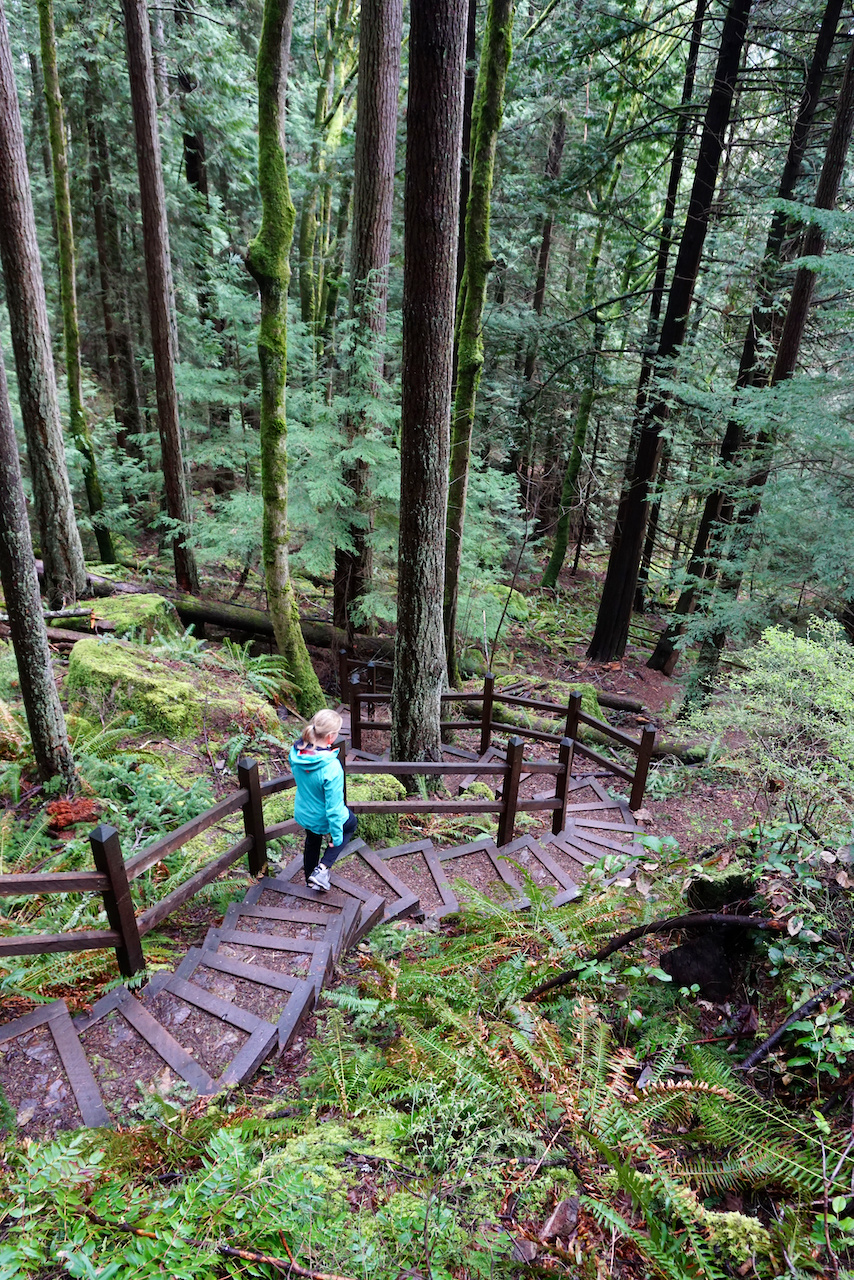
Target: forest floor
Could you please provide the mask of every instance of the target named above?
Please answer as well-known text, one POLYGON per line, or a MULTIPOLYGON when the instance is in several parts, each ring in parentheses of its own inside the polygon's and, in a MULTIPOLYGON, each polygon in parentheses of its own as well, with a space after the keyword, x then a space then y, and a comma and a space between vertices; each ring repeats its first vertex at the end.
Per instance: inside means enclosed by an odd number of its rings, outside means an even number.
MULTIPOLYGON (((648 856, 630 882, 594 864, 579 902, 553 911, 543 900, 523 919, 473 908, 438 922, 385 924, 341 960, 316 1009, 282 1055, 270 1059, 247 1086, 215 1104, 186 1102, 179 1090, 123 1095, 125 1120, 117 1135, 74 1136, 51 1124, 48 1144, 7 1106, 0 1186, 8 1204, 25 1203, 32 1178, 41 1178, 43 1214, 0 1219, 0 1276, 54 1274, 58 1259, 72 1275, 212 1275, 212 1258, 177 1264, 167 1241, 187 1237, 234 1242, 257 1257, 243 1260, 243 1275, 270 1274, 259 1259, 293 1245, 307 1275, 331 1272, 380 1280, 454 1280, 535 1274, 592 1278, 844 1275, 852 1233, 847 1112, 854 1041, 845 1029, 846 991, 819 1004, 766 1061, 749 1088, 732 1069, 807 994, 826 981, 849 923, 844 858, 825 866, 790 833, 737 759, 738 733, 723 735, 713 763, 656 762, 637 822, 648 835, 648 856), (724 934, 723 959, 734 975, 727 995, 713 999, 665 972, 677 935, 651 936, 609 961, 591 961, 591 953, 625 928, 686 909, 685 888, 699 876, 707 884, 735 879, 744 909, 800 923, 753 945, 724 934), (527 1006, 521 998, 538 982, 574 965, 575 981, 558 999, 527 1006), (101 1222, 139 1224, 136 1237, 120 1239, 101 1222), (829 938, 802 930, 801 915, 829 938)), ((212 723, 178 738, 127 725, 109 699, 98 715, 88 708, 86 790, 99 818, 121 824, 125 857, 232 790, 236 755, 257 754, 268 776, 283 769, 295 719, 280 706, 278 734, 246 722, 228 729, 212 723)), ((530 607, 527 618, 506 623, 490 662, 499 682, 544 697, 556 684, 581 683, 638 701, 643 711, 607 711, 607 719, 632 732, 651 721, 676 739, 682 684, 645 668, 651 640, 662 621, 654 613, 634 621, 625 660, 598 666, 584 658, 597 584, 588 574, 543 597, 532 582, 515 584, 530 607)), ((44 795, 29 783, 25 765, 0 776, 2 870, 89 866, 85 837, 93 815, 63 830, 48 826, 44 795)), ((0 1025, 53 998, 82 1013, 116 982, 111 959, 54 956, 0 970, 0 1025)), ((250 884, 237 868, 173 915, 145 944, 151 969, 170 967, 250 884)), ((216 663, 227 656, 240 682, 264 675, 262 646, 229 655, 214 634, 205 652, 190 639, 169 639, 164 661, 202 690, 218 680, 216 663)), ((439 847, 483 835, 495 826, 425 818, 402 821, 400 840, 430 836, 439 847)), ((140 886, 148 905, 196 865, 183 860, 140 886)), ((16 920, 14 903, 4 927, 66 927, 33 911, 16 920)), ((330 697, 337 677, 329 653, 312 653, 330 697)), ((15 696, 0 654, 0 699, 15 696)), ((212 834, 235 839, 240 814, 212 834)), ((190 851, 199 862, 211 857, 208 837, 190 851)), ((275 852, 286 859, 299 848, 291 836, 275 852)), ((382 735, 367 733, 365 748, 383 750, 382 735)), ((535 836, 546 824, 537 814, 524 825, 535 836)))

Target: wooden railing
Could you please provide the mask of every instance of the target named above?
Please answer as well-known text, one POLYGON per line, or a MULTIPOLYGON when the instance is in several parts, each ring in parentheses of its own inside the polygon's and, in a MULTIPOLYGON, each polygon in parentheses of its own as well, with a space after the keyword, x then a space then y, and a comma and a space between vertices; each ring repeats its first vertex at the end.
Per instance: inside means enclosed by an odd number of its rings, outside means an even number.
MULTIPOLYGON (((289 772, 261 783, 257 763, 243 759, 238 764, 238 790, 125 861, 116 828, 102 823, 89 835, 95 870, 0 875, 0 897, 37 897, 69 893, 101 893, 110 929, 70 931, 56 934, 25 934, 0 938, 0 957, 114 948, 121 973, 130 976, 145 968, 141 939, 245 855, 250 873, 257 877, 266 871, 268 843, 297 829, 293 819, 266 827, 263 812, 263 799, 296 785, 289 772), (244 837, 207 863, 158 902, 136 915, 130 891, 131 883, 199 835, 239 811, 243 812, 244 837)), ((349 806, 356 813, 426 813, 497 814, 499 819, 497 840, 500 845, 512 841, 518 812, 552 811, 552 831, 559 832, 565 825, 574 745, 567 737, 560 742, 558 761, 523 761, 524 744, 518 735, 509 741, 505 762, 346 762, 347 740, 339 739, 339 753, 345 772, 357 775, 391 774, 397 777, 473 774, 501 779, 501 799, 412 799, 351 802, 349 806), (555 776, 555 796, 528 799, 518 796, 522 771, 529 775, 555 776)))
MULTIPOLYGON (((606 773, 617 776, 631 785, 629 805, 633 811, 641 807, 657 732, 654 728, 644 728, 639 738, 583 712, 581 693, 570 693, 566 706, 543 700, 502 693, 495 689, 495 676, 487 672, 482 692, 446 693, 441 695, 442 706, 454 703, 481 703, 481 711, 478 720, 441 720, 442 729, 480 730, 479 755, 484 755, 490 746, 493 731, 508 731, 508 725, 494 719, 495 705, 521 708, 565 717, 561 733, 514 726, 516 734, 535 741, 558 744, 565 738, 573 740, 575 753, 589 760, 606 773), (633 752, 636 757, 635 769, 631 769, 578 741, 579 729, 584 724, 605 739, 633 752)), ((373 719, 376 707, 391 704, 391 692, 381 689, 378 677, 381 668, 384 675, 392 669, 389 664, 368 662, 347 676, 347 683, 352 743, 355 750, 362 750, 362 730, 391 730, 391 721, 373 719)), ((354 665, 343 650, 340 656, 339 677, 354 665)))

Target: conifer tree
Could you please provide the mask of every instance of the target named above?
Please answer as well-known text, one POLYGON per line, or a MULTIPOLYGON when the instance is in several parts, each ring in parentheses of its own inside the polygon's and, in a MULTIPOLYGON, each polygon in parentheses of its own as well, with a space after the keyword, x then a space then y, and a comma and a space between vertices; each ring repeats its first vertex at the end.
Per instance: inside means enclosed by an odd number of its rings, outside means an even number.
POLYGON ((492 264, 489 234, 490 210, 497 142, 503 111, 506 78, 511 56, 514 0, 489 0, 473 108, 469 173, 469 191, 465 222, 465 259, 457 306, 455 346, 456 382, 452 427, 446 539, 444 597, 444 621, 449 680, 454 684, 459 683, 456 637, 456 627, 471 443, 477 394, 484 360, 483 317, 488 276, 492 264))
POLYGON ((55 681, 41 601, 28 521, 15 433, 8 393, 3 353, 0 349, 0 579, 18 671, 20 688, 38 772, 43 781, 59 775, 68 787, 76 786, 77 776, 68 741, 66 726, 55 681))
POLYGON ((260 444, 263 509, 262 550, 268 605, 279 650, 299 691, 299 712, 309 718, 326 703, 302 636, 296 599, 289 573, 288 538, 288 468, 285 393, 287 350, 287 295, 290 276, 289 253, 293 239, 295 215, 288 182, 285 147, 286 93, 293 0, 265 0, 257 64, 258 90, 258 178, 262 207, 261 229, 249 245, 246 264, 260 291, 261 311, 258 345, 261 374, 260 444))
POLYGON ((20 406, 27 442, 27 459, 31 475, 48 601, 54 608, 73 602, 85 592, 87 578, 80 535, 76 524, 71 490, 66 467, 44 289, 21 119, 5 12, 0 0, 0 249, 17 375, 20 406))
POLYGON ((81 361, 76 279, 76 264, 64 116, 58 69, 53 0, 37 0, 42 62, 48 122, 58 243, 58 259, 62 308, 63 334, 69 405, 69 424, 72 437, 82 458, 85 489, 101 560, 108 563, 116 561, 110 531, 99 517, 104 504, 96 457, 83 403, 81 361))
MULTIPOLYGON (((362 0, 360 23, 350 288, 350 316, 356 323, 354 343, 374 342, 376 380, 372 392, 376 396, 384 365, 382 342, 386 329, 388 276, 391 242, 403 0, 362 0)), ((345 631, 352 628, 352 607, 365 593, 371 581, 371 514, 368 490, 369 474, 367 464, 358 457, 345 472, 345 482, 353 493, 354 517, 348 524, 346 538, 352 545, 336 548, 333 623, 345 631)), ((348 418, 346 429, 350 449, 369 428, 365 413, 348 418)))
POLYGON ((176 579, 179 589, 192 593, 199 589, 195 558, 187 540, 191 517, 186 470, 183 451, 176 379, 177 343, 169 237, 157 115, 157 105, 147 0, 122 0, 136 147, 152 345, 167 514, 174 527, 171 537, 176 579))
POLYGON ((401 450, 401 509, 398 558, 398 619, 392 699, 392 758, 398 760, 437 759, 441 756, 440 707, 446 667, 442 615, 444 568, 444 534, 448 484, 454 306, 467 0, 411 0, 409 85, 404 216, 405 234, 401 450))

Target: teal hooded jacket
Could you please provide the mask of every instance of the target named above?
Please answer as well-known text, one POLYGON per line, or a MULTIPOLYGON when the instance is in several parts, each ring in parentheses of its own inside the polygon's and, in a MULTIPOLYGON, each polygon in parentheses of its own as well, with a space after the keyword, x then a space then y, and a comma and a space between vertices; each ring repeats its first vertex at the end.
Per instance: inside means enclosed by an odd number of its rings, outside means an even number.
POLYGON ((329 833, 333 845, 340 845, 343 839, 343 825, 349 815, 344 800, 344 774, 337 751, 310 747, 300 739, 292 747, 289 754, 289 764, 296 783, 295 819, 304 828, 318 834, 329 833))

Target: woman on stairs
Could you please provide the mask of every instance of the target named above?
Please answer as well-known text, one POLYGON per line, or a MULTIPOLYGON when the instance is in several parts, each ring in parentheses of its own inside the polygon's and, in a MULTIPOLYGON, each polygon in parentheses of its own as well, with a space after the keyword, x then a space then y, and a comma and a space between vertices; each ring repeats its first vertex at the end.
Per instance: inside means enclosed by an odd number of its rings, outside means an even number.
POLYGON ((353 837, 357 826, 357 817, 348 810, 344 802, 344 771, 333 745, 341 729, 342 719, 336 712, 325 709, 318 712, 304 728, 301 737, 292 747, 289 754, 289 763, 296 783, 295 820, 305 828, 304 867, 306 884, 322 892, 330 889, 329 870, 353 837), (327 833, 330 837, 330 843, 321 859, 322 838, 327 833))

